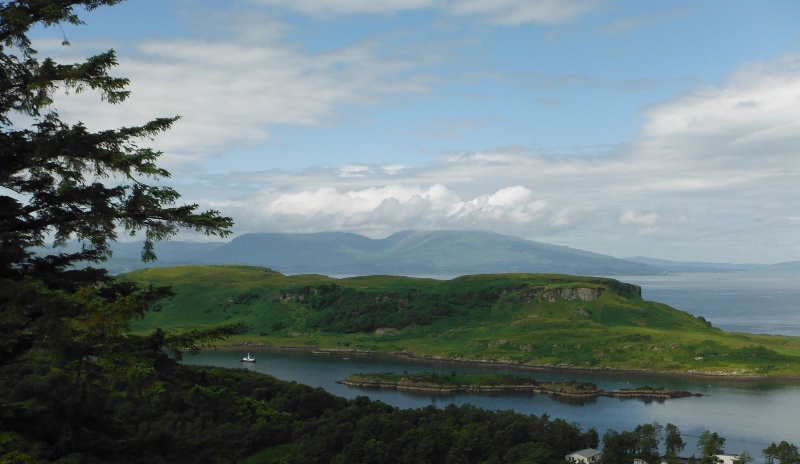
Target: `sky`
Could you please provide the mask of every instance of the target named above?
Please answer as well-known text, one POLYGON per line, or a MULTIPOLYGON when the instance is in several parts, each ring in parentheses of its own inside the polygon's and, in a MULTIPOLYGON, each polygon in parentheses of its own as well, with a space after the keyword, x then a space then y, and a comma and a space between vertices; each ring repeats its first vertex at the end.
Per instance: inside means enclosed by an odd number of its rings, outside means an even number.
MULTIPOLYGON (((104 104, 94 92, 58 96, 53 106, 64 119, 96 130, 143 123, 157 117, 182 116, 171 131, 145 143, 164 152, 160 164, 173 173, 167 183, 184 195, 181 200, 234 217, 234 236, 252 232, 300 232, 347 231, 379 239, 401 230, 484 230, 621 257, 644 256, 669 260, 773 263, 800 259, 800 2, 794 1, 453 0, 132 0, 80 14, 86 25, 36 29, 31 35, 40 55, 75 62, 113 47, 120 63, 112 74, 129 78, 132 96, 120 105, 104 104)), ((203 239, 187 233, 178 239, 203 239)))

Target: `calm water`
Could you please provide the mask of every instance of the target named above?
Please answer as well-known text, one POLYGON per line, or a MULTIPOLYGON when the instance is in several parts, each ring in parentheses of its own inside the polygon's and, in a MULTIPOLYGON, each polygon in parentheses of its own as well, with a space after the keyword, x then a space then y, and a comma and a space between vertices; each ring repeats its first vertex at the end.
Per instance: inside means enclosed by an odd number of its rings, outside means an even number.
MULTIPOLYGON (((470 403, 483 408, 557 417, 580 424, 583 429, 595 427, 601 435, 608 429, 632 430, 636 425, 647 422, 674 423, 682 430, 687 446, 684 455, 695 453, 695 438, 704 430, 711 430, 727 438, 726 451, 736 453, 747 450, 760 461, 761 450, 774 441, 787 440, 800 446, 800 384, 664 378, 617 374, 580 375, 565 373, 551 373, 440 363, 421 364, 387 357, 351 357, 346 360, 339 356, 272 351, 253 352, 259 361, 253 365, 243 365, 239 360, 247 351, 208 351, 196 357, 186 359, 186 363, 245 368, 316 387, 321 387, 334 394, 349 398, 364 395, 401 408, 417 408, 433 404, 440 408, 452 403, 459 404, 470 403), (446 395, 358 389, 334 383, 355 372, 396 371, 413 373, 422 370, 470 372, 490 371, 532 376, 538 380, 579 380, 595 382, 603 390, 639 386, 645 384, 701 393, 706 396, 654 402, 601 398, 583 403, 552 398, 546 395, 526 395, 505 396, 468 394, 446 395)), ((642 285, 644 298, 663 302, 706 318, 717 327, 734 331, 800 335, 800 276, 772 276, 756 273, 726 273, 655 277, 619 277, 625 281, 642 285)))
POLYGON ((664 303, 708 320, 715 326, 727 331, 776 334, 800 336, 800 274, 787 272, 761 272, 702 273, 690 273, 673 276, 614 276, 618 280, 641 285, 643 298, 664 303))

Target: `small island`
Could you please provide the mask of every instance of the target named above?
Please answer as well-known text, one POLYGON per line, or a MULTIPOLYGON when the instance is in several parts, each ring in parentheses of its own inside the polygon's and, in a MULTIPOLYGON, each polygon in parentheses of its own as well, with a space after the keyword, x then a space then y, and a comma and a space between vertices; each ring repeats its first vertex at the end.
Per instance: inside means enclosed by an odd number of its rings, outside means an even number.
POLYGON ((593 383, 570 380, 558 382, 541 382, 530 378, 501 374, 459 374, 454 371, 452 373, 420 372, 412 374, 388 372, 351 374, 348 378, 339 382, 352 387, 393 389, 447 393, 462 392, 526 392, 582 398, 589 398, 602 396, 624 398, 657 399, 666 399, 702 396, 698 393, 645 386, 629 389, 621 389, 610 391, 601 390, 593 383))

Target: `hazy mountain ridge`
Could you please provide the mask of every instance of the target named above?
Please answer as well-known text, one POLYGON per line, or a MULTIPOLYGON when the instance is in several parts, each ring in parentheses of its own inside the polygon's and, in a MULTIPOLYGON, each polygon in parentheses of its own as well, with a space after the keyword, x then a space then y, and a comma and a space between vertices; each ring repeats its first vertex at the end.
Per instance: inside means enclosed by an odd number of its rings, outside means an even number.
MULTIPOLYGON (((638 256, 623 259, 568 247, 549 244, 483 231, 417 231, 407 230, 382 239, 373 239, 353 233, 333 232, 298 234, 274 233, 256 233, 242 235, 228 242, 196 242, 168 241, 154 244, 158 262, 142 263, 140 259, 142 242, 112 244, 113 257, 103 265, 115 274, 147 267, 159 267, 189 264, 240 264, 268 267, 284 274, 314 273, 336 275, 401 274, 410 275, 453 275, 512 272, 557 273, 588 275, 653 275, 674 272, 727 272, 761 270, 800 270, 800 261, 767 265, 669 261, 638 256)), ((77 250, 78 242, 70 242, 64 250, 77 250)))
POLYGON ((786 271, 800 271, 800 261, 790 261, 773 264, 741 263, 742 264, 728 263, 708 262, 694 261, 688 262, 674 261, 637 256, 635 257, 623 258, 627 261, 635 262, 643 264, 669 272, 728 272, 751 271, 764 271, 768 272, 773 271, 781 272, 786 271))
POLYGON ((640 256, 624 258, 627 261, 635 262, 671 272, 721 272, 761 270, 771 267, 766 265, 751 263, 738 264, 694 261, 687 262, 659 259, 640 256))
MULTIPOLYGON (((114 274, 147 267, 160 267, 184 264, 240 264, 268 267, 284 274, 314 273, 336 275, 403 274, 457 275, 481 273, 516 272, 537 272, 594 275, 651 275, 663 272, 648 265, 572 248, 541 243, 484 231, 402 231, 382 239, 373 239, 353 233, 331 232, 300 234, 270 233, 246 234, 227 242, 186 242, 174 241, 155 243, 155 251, 159 259, 154 263, 140 263, 141 243, 116 243, 112 245, 113 257, 104 264, 114 274)), ((65 249, 73 249, 79 245, 72 241, 65 249)))

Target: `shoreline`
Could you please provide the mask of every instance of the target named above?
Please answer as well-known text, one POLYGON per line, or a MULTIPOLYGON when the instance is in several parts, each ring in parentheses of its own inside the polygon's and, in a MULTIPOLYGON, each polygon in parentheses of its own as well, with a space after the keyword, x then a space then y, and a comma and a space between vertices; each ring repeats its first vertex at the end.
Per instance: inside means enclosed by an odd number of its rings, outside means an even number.
POLYGON ((474 366, 500 367, 528 371, 550 373, 571 373, 601 375, 630 374, 646 377, 666 377, 757 382, 792 383, 800 384, 800 375, 781 375, 735 374, 693 371, 685 372, 662 370, 635 369, 604 367, 590 368, 561 365, 557 366, 537 365, 515 361, 500 361, 478 360, 419 355, 411 352, 385 352, 353 349, 331 348, 322 348, 310 346, 293 346, 267 345, 260 343, 244 342, 230 345, 217 344, 213 349, 222 350, 231 350, 245 348, 263 351, 275 350, 280 351, 293 351, 323 355, 379 357, 386 357, 413 361, 421 363, 474 366))
POLYGON ((368 374, 358 374, 363 380, 347 378, 336 382, 347 386, 366 389, 389 389, 446 393, 466 392, 477 393, 522 392, 551 395, 574 398, 582 398, 613 397, 623 399, 630 399, 661 400, 704 396, 701 394, 681 390, 659 389, 627 389, 609 390, 595 389, 583 391, 574 390, 568 386, 569 382, 539 382, 509 385, 454 385, 448 386, 416 381, 404 378, 397 382, 377 379, 368 374))

